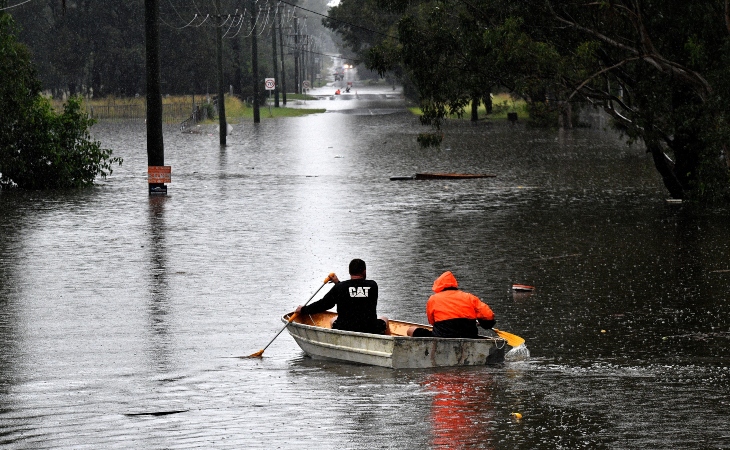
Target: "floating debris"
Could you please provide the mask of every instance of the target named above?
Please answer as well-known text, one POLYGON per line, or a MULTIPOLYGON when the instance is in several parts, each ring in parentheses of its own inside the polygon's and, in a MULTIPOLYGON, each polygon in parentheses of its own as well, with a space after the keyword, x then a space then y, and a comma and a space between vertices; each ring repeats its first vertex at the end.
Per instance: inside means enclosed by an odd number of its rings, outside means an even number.
POLYGON ((465 179, 484 178, 497 177, 493 174, 476 174, 454 173, 416 173, 414 178, 418 180, 433 179, 465 179))
POLYGON ((449 179, 469 179, 484 178, 497 177, 493 174, 475 174, 453 173, 417 173, 412 176, 394 176, 390 177, 390 180, 426 180, 449 179))
POLYGON ((512 287, 513 291, 528 292, 534 291, 535 287, 533 286, 521 284, 513 284, 512 287))
POLYGON ((190 410, 172 410, 168 411, 157 411, 149 412, 131 413, 127 413, 123 415, 130 417, 139 416, 162 416, 175 414, 182 413, 189 411, 190 410))

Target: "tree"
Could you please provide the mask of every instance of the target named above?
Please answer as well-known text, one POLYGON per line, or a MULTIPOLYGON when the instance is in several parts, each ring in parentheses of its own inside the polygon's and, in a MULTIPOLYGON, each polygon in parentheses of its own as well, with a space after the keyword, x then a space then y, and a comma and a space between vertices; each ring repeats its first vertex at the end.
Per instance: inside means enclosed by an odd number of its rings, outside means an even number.
POLYGON ((726 76, 730 68, 730 22, 728 18, 728 3, 709 1, 687 2, 680 1, 648 2, 636 0, 605 2, 547 2, 546 16, 554 30, 563 29, 549 38, 555 48, 562 48, 561 57, 574 71, 561 71, 562 87, 571 91, 570 96, 579 97, 609 113, 618 127, 626 132, 630 139, 642 141, 651 155, 666 187, 673 197, 709 200, 727 198, 730 185, 728 166, 730 159, 727 146, 730 135, 730 99, 726 76))
MULTIPOLYGON (((392 0, 371 0, 390 13, 394 4, 400 4, 396 43, 384 40, 369 48, 369 66, 382 72, 399 67, 415 85, 425 111, 424 122, 437 126, 448 113, 459 112, 469 98, 484 97, 492 87, 499 85, 528 100, 533 120, 547 112, 555 118, 569 116, 573 104, 594 106, 613 116, 615 126, 626 134, 629 141, 642 143, 653 157, 655 165, 671 197, 708 201, 730 198, 730 85, 725 81, 730 70, 730 2, 669 0, 660 2, 637 0, 549 0, 542 2, 506 0, 413 0, 405 3, 392 0)), ((356 0, 343 0, 338 7, 350 11, 349 23, 369 23, 377 14, 369 11, 367 17, 357 19, 356 0)))
POLYGON ((27 48, 15 40, 16 29, 11 17, 6 14, 0 16, 0 108, 6 112, 0 124, 0 186, 14 186, 30 189, 65 188, 92 185, 97 175, 104 177, 112 173, 112 163, 122 163, 121 158, 112 157, 112 151, 101 147, 99 142, 91 141, 88 129, 94 122, 82 113, 80 100, 73 98, 64 105, 64 111, 60 114, 53 111, 48 100, 40 95, 40 82, 36 77, 27 48))

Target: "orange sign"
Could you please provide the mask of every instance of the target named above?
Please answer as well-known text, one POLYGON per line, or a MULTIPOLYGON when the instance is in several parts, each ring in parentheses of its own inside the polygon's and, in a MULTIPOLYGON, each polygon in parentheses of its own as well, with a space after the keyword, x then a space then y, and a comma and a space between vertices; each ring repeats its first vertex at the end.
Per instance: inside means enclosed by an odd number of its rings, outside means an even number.
POLYGON ((148 166, 148 184, 159 183, 171 183, 171 166, 148 166))

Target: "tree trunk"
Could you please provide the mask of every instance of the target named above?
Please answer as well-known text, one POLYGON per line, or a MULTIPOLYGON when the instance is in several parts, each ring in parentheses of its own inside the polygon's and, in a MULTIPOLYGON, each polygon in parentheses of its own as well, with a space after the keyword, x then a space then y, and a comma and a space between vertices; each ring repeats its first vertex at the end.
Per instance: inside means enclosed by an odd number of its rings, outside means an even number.
POLYGON ((685 193, 684 189, 674 172, 674 164, 664 152, 658 142, 647 142, 646 144, 647 152, 651 153, 657 170, 661 176, 665 186, 668 190, 672 198, 677 199, 682 199, 685 193))
POLYGON ((487 92, 482 100, 482 101, 485 106, 486 112, 487 114, 491 114, 493 111, 493 105, 491 96, 489 92, 487 92))
POLYGON ((477 122, 478 120, 478 109, 480 102, 479 97, 475 95, 472 97, 471 110, 471 121, 473 122, 477 122))
POLYGON ((568 102, 561 102, 558 112, 558 125, 560 129, 573 129, 572 118, 572 105, 568 102))

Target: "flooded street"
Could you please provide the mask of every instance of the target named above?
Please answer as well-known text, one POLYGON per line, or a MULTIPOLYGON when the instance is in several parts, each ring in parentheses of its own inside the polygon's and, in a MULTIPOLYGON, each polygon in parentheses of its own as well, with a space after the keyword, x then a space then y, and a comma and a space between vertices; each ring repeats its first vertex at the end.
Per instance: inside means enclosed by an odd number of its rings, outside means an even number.
POLYGON ((392 91, 360 88, 358 94, 307 102, 307 107, 329 109, 326 113, 287 119, 268 119, 268 110, 261 109, 262 123, 237 123, 225 149, 219 147, 216 125, 204 126, 201 134, 183 134, 174 126, 165 127, 165 162, 173 168, 167 197, 148 197, 145 123, 99 123, 92 134, 125 162, 94 189, 61 193, 0 191, 0 444, 6 449, 195 448, 267 449, 462 448, 507 449, 730 449, 730 228, 727 210, 697 211, 686 205, 670 205, 649 155, 600 130, 538 130, 501 123, 450 123, 441 149, 419 149, 415 136, 426 131, 392 91), (498 328, 525 337, 532 358, 493 367, 397 370, 310 360, 284 331, 259 359, 238 358, 262 349, 282 327, 281 317, 309 299, 330 271, 346 278, 348 262, 355 257, 364 259, 380 290, 379 312, 391 318, 423 323, 433 280, 445 270, 453 270, 462 288, 481 297, 496 312, 498 328), (490 173, 497 177, 468 180, 390 181, 390 177, 419 172, 490 173), (537 286, 533 294, 512 293, 513 282, 537 286))

